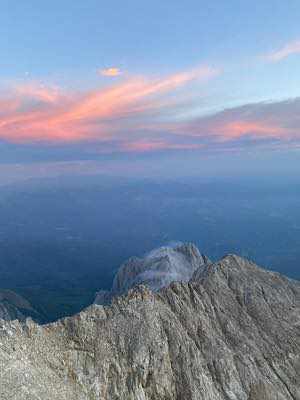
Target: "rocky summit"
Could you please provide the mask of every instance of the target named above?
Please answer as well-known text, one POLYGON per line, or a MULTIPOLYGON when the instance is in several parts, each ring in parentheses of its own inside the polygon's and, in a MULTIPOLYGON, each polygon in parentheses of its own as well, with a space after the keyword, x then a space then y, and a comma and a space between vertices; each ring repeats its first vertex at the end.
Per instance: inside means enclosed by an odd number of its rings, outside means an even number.
MULTIPOLYGON (((251 262, 235 255, 228 255, 216 263, 200 262, 190 271, 183 256, 184 270, 188 269, 191 274, 187 282, 181 279, 155 290, 143 285, 132 287, 125 295, 113 297, 110 305, 93 305, 77 315, 46 325, 39 325, 28 319, 24 322, 1 320, 0 325, 0 399, 9 400, 174 400, 300 400, 300 283, 275 273, 260 268, 251 262)), ((137 266, 137 273, 126 266, 120 270, 129 281, 122 281, 120 274, 113 284, 120 292, 132 286, 130 282, 142 283, 134 278, 147 270, 137 266)))
POLYGON ((190 243, 185 244, 179 244, 173 247, 167 246, 161 247, 150 252, 143 257, 132 257, 121 266, 114 279, 112 287, 110 291, 99 291, 96 295, 95 304, 109 304, 113 297, 126 293, 130 289, 140 284, 144 284, 152 290, 156 291, 168 285, 174 281, 180 281, 185 282, 189 281, 195 271, 201 266, 211 262, 208 257, 200 253, 197 247, 190 243))

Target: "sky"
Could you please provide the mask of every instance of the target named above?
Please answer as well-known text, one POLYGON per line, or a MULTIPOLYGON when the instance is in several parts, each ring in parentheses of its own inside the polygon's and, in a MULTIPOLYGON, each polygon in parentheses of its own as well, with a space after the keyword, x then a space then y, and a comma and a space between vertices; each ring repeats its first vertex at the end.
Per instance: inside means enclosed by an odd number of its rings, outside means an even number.
POLYGON ((29 0, 22 2, 2 0, 1 4, 0 25, 0 183, 31 177, 52 176, 57 174, 100 173, 119 175, 148 176, 245 175, 253 172, 267 174, 297 174, 300 146, 300 4, 298 0, 283 1, 267 0, 244 2, 237 0, 217 1, 139 1, 133 0, 110 2, 88 0, 75 2, 66 0, 46 2, 29 0))

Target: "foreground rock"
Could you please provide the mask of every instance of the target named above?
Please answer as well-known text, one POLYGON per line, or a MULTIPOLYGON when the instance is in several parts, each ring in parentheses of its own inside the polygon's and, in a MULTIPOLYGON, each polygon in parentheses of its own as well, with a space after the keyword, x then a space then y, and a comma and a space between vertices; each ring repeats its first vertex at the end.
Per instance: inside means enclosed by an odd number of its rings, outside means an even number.
POLYGON ((126 295, 113 299, 111 307, 94 305, 78 315, 42 327, 28 320, 25 325, 18 322, 1 322, 0 333, 0 398, 18 400, 40 399, 47 400, 104 400, 108 399, 155 400, 300 400, 300 283, 261 269, 246 260, 234 255, 229 255, 217 263, 200 265, 188 283, 174 283, 156 293, 143 286, 133 289, 126 295))

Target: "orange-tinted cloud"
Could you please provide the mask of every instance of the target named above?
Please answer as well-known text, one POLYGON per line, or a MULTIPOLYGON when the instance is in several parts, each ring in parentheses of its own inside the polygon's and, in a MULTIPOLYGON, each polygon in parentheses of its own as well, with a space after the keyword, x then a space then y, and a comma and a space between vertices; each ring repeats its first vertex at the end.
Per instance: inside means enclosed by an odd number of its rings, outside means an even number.
POLYGON ((300 40, 296 40, 286 44, 281 48, 275 51, 271 52, 264 57, 267 61, 272 62, 278 62, 294 54, 299 54, 300 52, 300 40))
POLYGON ((20 98, 31 98, 35 100, 39 100, 43 102, 50 103, 54 103, 58 101, 62 95, 60 90, 56 87, 52 87, 46 86, 44 84, 32 82, 34 83, 19 85, 15 86, 15 95, 20 98))
POLYGON ((275 143, 283 145, 300 142, 300 98, 297 99, 271 103, 264 103, 250 104, 230 109, 225 110, 215 114, 181 123, 169 124, 168 130, 177 136, 187 138, 194 143, 202 143, 206 149, 212 149, 225 148, 232 146, 249 149, 253 146, 259 146, 263 144, 267 144, 273 147, 275 143))
POLYGON ((49 87, 35 83, 15 87, 0 96, 0 139, 21 144, 30 143, 77 146, 90 146, 88 152, 98 154, 117 152, 150 152, 170 150, 186 150, 225 151, 263 145, 274 146, 300 143, 300 99, 279 102, 250 104, 222 111, 211 115, 183 120, 183 115, 191 115, 190 108, 198 104, 190 102, 191 94, 199 96, 200 87, 190 83, 205 81, 216 75, 217 71, 207 67, 203 67, 194 70, 171 75, 164 78, 156 78, 134 77, 107 87, 83 93, 70 93, 54 87, 49 87), (186 109, 186 97, 188 93, 189 109, 186 109))
POLYGON ((165 97, 172 95, 173 91, 184 86, 193 80, 207 80, 215 75, 216 71, 206 66, 192 71, 172 75, 165 78, 153 79, 147 79, 142 77, 132 78, 124 82, 106 88, 83 93, 72 94, 64 93, 60 90, 34 84, 14 88, 13 94, 1 97, 0 102, 3 106, 0 112, 0 138, 16 142, 36 141, 40 142, 92 140, 106 140, 130 127, 132 131, 146 127, 145 117, 155 111, 156 113, 165 97))
POLYGON ((115 77, 121 75, 121 73, 122 73, 120 69, 116 67, 110 67, 110 68, 99 70, 99 74, 103 76, 110 77, 115 77))
POLYGON ((264 138, 268 137, 272 137, 279 138, 286 133, 285 129, 281 127, 259 121, 236 120, 228 123, 226 122, 222 125, 216 126, 215 133, 220 135, 223 140, 227 140, 238 139, 244 136, 250 136, 258 138, 262 137, 264 138))

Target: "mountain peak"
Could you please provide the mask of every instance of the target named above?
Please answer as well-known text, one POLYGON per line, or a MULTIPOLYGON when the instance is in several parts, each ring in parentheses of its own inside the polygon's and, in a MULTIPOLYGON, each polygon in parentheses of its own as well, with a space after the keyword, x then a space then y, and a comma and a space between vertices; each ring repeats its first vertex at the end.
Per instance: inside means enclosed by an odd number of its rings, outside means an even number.
POLYGON ((96 296, 95 303, 100 304, 108 304, 112 297, 125 293, 132 287, 142 284, 147 286, 152 290, 156 291, 168 285, 173 281, 182 281, 187 282, 198 268, 206 263, 210 262, 207 256, 201 254, 197 247, 191 243, 186 243, 173 246, 163 246, 153 250, 141 257, 132 257, 121 266, 116 275, 113 282, 112 288, 110 292, 98 292, 96 296))
MULTIPOLYGON (((196 254, 199 265, 191 280, 187 282, 174 282, 158 291, 152 291, 149 285, 133 286, 124 295, 115 297, 109 307, 94 305, 77 315, 45 326, 38 326, 32 321, 28 324, 0 321, 0 371, 4 370, 0 387, 0 399, 26 400, 37 397, 46 400, 86 400, 149 399, 230 400, 300 400, 300 283, 263 269, 247 260, 235 255, 227 255, 217 263, 203 263, 196 254)), ((154 256, 131 260, 125 269, 132 264, 137 271, 145 271, 142 267, 162 262, 160 268, 165 267, 166 252, 171 266, 174 260, 188 260, 192 270, 189 256, 193 248, 188 246, 184 251, 176 249, 160 250, 154 256)))

